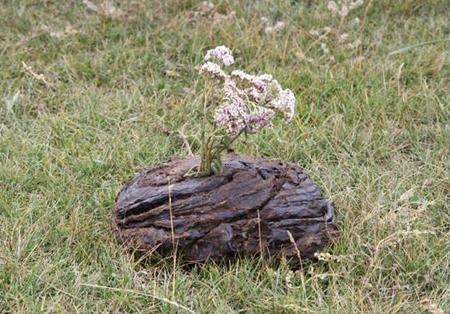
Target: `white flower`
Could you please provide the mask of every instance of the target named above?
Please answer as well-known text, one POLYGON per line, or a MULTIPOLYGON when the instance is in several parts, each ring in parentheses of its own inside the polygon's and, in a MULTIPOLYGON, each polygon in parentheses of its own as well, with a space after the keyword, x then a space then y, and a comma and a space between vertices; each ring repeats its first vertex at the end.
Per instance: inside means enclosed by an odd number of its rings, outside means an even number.
POLYGON ((281 21, 278 21, 274 26, 274 31, 278 31, 282 29, 286 26, 285 22, 281 21))
POLYGON ((258 76, 249 74, 241 70, 234 70, 236 71, 232 71, 231 76, 236 78, 238 81, 239 85, 243 88, 253 87, 260 91, 262 91, 266 89, 267 88, 266 83, 272 81, 272 76, 268 74, 263 74, 258 76))
POLYGON ((284 90, 282 88, 278 81, 268 74, 264 74, 256 76, 248 74, 240 70, 237 70, 232 72, 231 76, 239 79, 244 88, 242 91, 246 97, 250 99, 260 106, 266 106, 282 114, 285 119, 291 120, 294 114, 295 104, 295 97, 292 91, 288 89, 284 90))
POLYGON ((339 35, 339 37, 338 41, 340 42, 344 42, 349 36, 349 34, 345 33, 343 33, 339 35))
POLYGON ((310 35, 316 37, 320 36, 320 35, 319 31, 315 30, 310 30, 309 33, 310 35))
POLYGON ((242 132, 255 133, 259 131, 263 128, 269 125, 275 114, 274 110, 262 107, 257 107, 253 112, 249 112, 244 100, 236 94, 231 98, 226 98, 225 104, 217 109, 215 115, 215 121, 216 125, 223 128, 228 135, 236 135, 242 132))
POLYGON ((342 18, 346 17, 350 11, 350 9, 347 5, 343 5, 340 11, 339 12, 339 16, 342 18))
POLYGON ((285 27, 285 22, 281 21, 277 21, 274 26, 267 26, 264 31, 265 31, 265 34, 268 34, 275 33, 281 30, 285 27))
POLYGON ((230 76, 221 69, 220 65, 209 60, 217 61, 226 64, 231 64, 230 58, 232 58, 231 50, 223 46, 220 46, 208 52, 205 57, 206 63, 200 68, 200 73, 219 80, 220 84, 216 86, 217 92, 222 94, 222 102, 215 111, 214 118, 215 124, 229 135, 237 135, 242 132, 255 133, 269 125, 276 113, 280 113, 286 120, 291 120, 294 114, 295 102, 295 97, 290 89, 283 90, 278 81, 274 79, 272 75, 268 74, 255 75, 249 74, 241 70, 232 71, 230 76))
POLYGON ((295 109, 296 98, 292 91, 290 89, 280 90, 278 97, 277 97, 270 102, 270 107, 282 113, 285 118, 289 121, 291 121, 294 115, 295 109))
POLYGON ((204 58, 204 61, 213 61, 221 63, 226 66, 228 66, 234 63, 234 59, 231 50, 225 46, 222 45, 210 50, 208 50, 204 58))
POLYGON ((336 2, 332 1, 329 1, 327 7, 330 12, 334 15, 337 15, 339 10, 338 9, 336 2))
POLYGON ((231 135, 236 135, 243 131, 246 127, 245 119, 246 113, 246 108, 244 100, 238 96, 231 99, 225 101, 224 105, 217 109, 215 115, 215 121, 216 125, 225 129, 225 132, 231 135))
POLYGON ((266 126, 270 125, 271 121, 276 113, 272 110, 267 108, 261 107, 259 107, 257 111, 253 113, 247 114, 245 117, 246 131, 249 133, 256 133, 266 126))
POLYGON ((224 102, 223 105, 216 110, 214 119, 217 126, 221 127, 230 135, 236 135, 245 129, 245 118, 247 109, 246 106, 245 101, 242 97, 242 91, 237 88, 233 80, 228 79, 224 81, 223 90, 223 98, 224 102))
POLYGON ((249 74, 241 70, 236 70, 231 72, 231 77, 237 80, 238 86, 243 89, 245 89, 253 87, 259 90, 260 90, 264 89, 265 85, 264 81, 262 80, 258 77, 254 75, 249 74))
POLYGON ((224 79, 224 80, 228 78, 228 75, 222 70, 218 64, 211 62, 206 62, 200 69, 200 73, 203 74, 209 75, 215 78, 224 79))
POLYGON ((360 19, 357 17, 356 17, 351 21, 351 25, 354 27, 355 27, 359 26, 360 22, 360 19))
POLYGON ((240 70, 236 70, 231 73, 232 77, 236 78, 240 87, 247 97, 259 104, 266 102, 269 96, 269 84, 273 81, 273 77, 268 74, 263 74, 258 76, 245 73, 245 72, 240 70))
POLYGON ((327 7, 330 12, 335 16, 339 15, 341 18, 345 18, 352 10, 362 5, 363 4, 363 0, 357 0, 353 1, 351 0, 347 0, 342 6, 340 9, 338 7, 335 1, 329 1, 327 7))
POLYGON ((282 88, 278 81, 273 78, 272 75, 266 74, 259 75, 257 76, 248 74, 240 70, 236 70, 231 73, 231 76, 239 79, 244 87, 247 87, 243 91, 247 96, 259 105, 268 107, 282 114, 287 120, 291 120, 294 114, 295 104, 295 97, 292 91, 288 89, 284 90, 282 88))
POLYGON ((256 77, 253 75, 251 75, 241 70, 235 70, 231 72, 231 76, 234 77, 235 77, 242 83, 252 83, 253 79, 254 81, 256 77))

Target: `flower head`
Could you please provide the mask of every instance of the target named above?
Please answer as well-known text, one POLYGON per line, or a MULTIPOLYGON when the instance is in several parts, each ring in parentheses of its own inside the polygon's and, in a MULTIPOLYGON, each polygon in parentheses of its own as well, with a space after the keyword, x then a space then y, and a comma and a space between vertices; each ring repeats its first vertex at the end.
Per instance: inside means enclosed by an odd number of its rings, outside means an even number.
POLYGON ((285 22, 281 21, 279 21, 274 24, 276 25, 271 26, 267 26, 264 30, 265 33, 268 34, 275 33, 281 30, 286 26, 285 22))
POLYGON ((206 75, 210 76, 214 78, 222 79, 224 80, 228 78, 228 76, 221 68, 218 64, 211 62, 206 62, 205 64, 201 66, 200 71, 200 73, 206 75))
POLYGON ((215 116, 215 122, 217 126, 224 128, 225 132, 230 135, 236 135, 242 132, 252 133, 256 133, 270 124, 275 114, 274 110, 262 107, 258 107, 251 113, 244 102, 246 101, 236 94, 232 97, 234 98, 227 99, 223 106, 219 107, 216 111, 215 116))
POLYGON ((239 85, 250 99, 256 103, 261 105, 268 101, 271 97, 271 91, 273 88, 273 84, 275 83, 279 85, 277 81, 273 79, 272 75, 266 74, 258 75, 254 75, 248 74, 240 70, 236 70, 231 73, 231 76, 235 78, 239 85))
POLYGON ((223 128, 227 134, 232 135, 236 135, 242 132, 246 128, 245 117, 246 115, 244 102, 236 101, 238 102, 227 102, 221 107, 216 110, 215 117, 215 121, 216 125, 223 128))
POLYGON ((329 1, 327 5, 328 10, 334 15, 338 15, 339 11, 338 7, 335 1, 329 1))
POLYGON ((221 69, 221 65, 232 65, 234 61, 231 50, 224 46, 220 46, 207 52, 204 58, 205 62, 200 69, 200 73, 212 82, 211 90, 214 95, 212 103, 216 105, 213 116, 214 130, 205 140, 202 150, 202 157, 199 172, 206 174, 217 173, 221 171, 220 154, 242 133, 255 133, 270 125, 272 120, 277 113, 287 120, 291 120, 294 114, 295 102, 295 97, 291 90, 282 88, 278 81, 269 74, 252 75, 240 70, 231 71, 231 76, 221 69))
POLYGON ((206 63, 201 67, 200 72, 208 77, 219 79, 221 83, 215 87, 222 95, 222 103, 217 108, 214 115, 214 121, 216 125, 224 130, 227 135, 236 135, 242 132, 255 133, 269 125, 276 114, 279 114, 287 120, 291 120, 294 114, 295 102, 295 97, 291 90, 282 88, 278 81, 269 74, 252 75, 240 70, 233 70, 229 76, 222 70, 219 64, 212 62, 213 61, 221 62, 226 65, 231 64, 233 60, 231 50, 223 46, 220 46, 208 51, 205 57, 206 63))
POLYGON ((296 100, 295 96, 291 90, 289 89, 284 89, 286 90, 281 90, 276 98, 271 101, 269 107, 281 113, 286 120, 291 121, 293 117, 295 109, 296 100))
POLYGON ((328 10, 332 13, 333 16, 340 16, 341 18, 345 18, 352 10, 362 5, 364 1, 362 0, 354 0, 356 1, 350 0, 346 0, 342 5, 340 9, 339 9, 337 4, 333 1, 329 1, 327 5, 328 10))
POLYGON ((234 70, 236 71, 232 71, 231 76, 236 78, 242 87, 247 87, 252 86, 260 90, 264 89, 266 86, 265 81, 268 81, 272 79, 271 75, 266 74, 259 76, 248 74, 241 70, 234 70))
POLYGON ((275 114, 276 113, 272 110, 267 108, 261 107, 256 110, 256 112, 252 113, 246 115, 245 118, 246 129, 248 133, 256 133, 262 129, 270 124, 275 114))
POLYGON ((208 50, 204 58, 204 61, 211 61, 221 63, 226 66, 228 66, 234 63, 234 59, 232 53, 232 51, 227 47, 222 45, 210 50, 208 50))

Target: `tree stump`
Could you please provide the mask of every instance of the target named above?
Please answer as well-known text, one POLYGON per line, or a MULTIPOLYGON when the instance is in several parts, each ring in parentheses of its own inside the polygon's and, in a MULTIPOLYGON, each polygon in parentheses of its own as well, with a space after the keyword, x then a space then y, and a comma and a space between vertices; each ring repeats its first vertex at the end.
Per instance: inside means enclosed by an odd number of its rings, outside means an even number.
POLYGON ((261 254, 292 259, 314 259, 314 253, 322 250, 327 243, 339 236, 335 221, 335 210, 328 200, 323 197, 314 183, 303 170, 291 163, 277 162, 232 154, 224 157, 224 174, 205 177, 185 177, 186 172, 199 163, 198 157, 177 159, 141 172, 121 190, 116 199, 115 215, 112 224, 115 235, 127 246, 135 250, 153 251, 163 256, 172 255, 175 249, 188 262, 206 262, 212 260, 216 261, 245 255, 252 256, 261 254))

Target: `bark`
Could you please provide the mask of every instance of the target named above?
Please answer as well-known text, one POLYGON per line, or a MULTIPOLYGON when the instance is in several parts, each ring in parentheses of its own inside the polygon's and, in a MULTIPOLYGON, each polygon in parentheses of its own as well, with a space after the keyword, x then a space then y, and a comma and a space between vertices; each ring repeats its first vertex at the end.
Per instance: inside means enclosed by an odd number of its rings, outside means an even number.
POLYGON ((335 222, 335 210, 328 200, 324 198, 314 183, 305 172, 293 164, 234 155, 224 157, 224 174, 205 177, 184 177, 185 173, 200 162, 198 158, 178 159, 146 170, 139 174, 121 190, 117 197, 114 217, 112 223, 114 232, 120 241, 132 249, 150 251, 166 256, 173 254, 174 249, 181 254, 185 261, 200 262, 233 258, 240 255, 266 255, 298 259, 299 252, 302 259, 314 259, 314 253, 322 250, 326 244, 339 236, 335 222))

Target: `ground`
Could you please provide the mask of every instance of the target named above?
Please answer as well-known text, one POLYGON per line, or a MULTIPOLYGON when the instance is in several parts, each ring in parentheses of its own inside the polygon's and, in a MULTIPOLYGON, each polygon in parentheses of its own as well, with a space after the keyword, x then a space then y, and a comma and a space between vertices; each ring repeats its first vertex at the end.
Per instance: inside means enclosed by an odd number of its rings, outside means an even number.
POLYGON ((450 307, 450 158, 450 85, 448 0, 366 1, 342 20, 327 9, 327 1, 213 1, 213 6, 196 1, 67 1, 5 0, 0 6, 0 312, 79 312, 326 313, 448 313, 450 307), (186 268, 171 259, 153 262, 125 251, 112 235, 110 224, 116 192, 140 170, 176 156, 187 156, 190 150, 199 151, 194 139, 201 129, 202 81, 196 71, 206 50, 222 44, 231 48, 240 67, 251 73, 270 72, 297 95, 296 116, 290 124, 279 121, 262 133, 239 140, 235 147, 236 152, 294 162, 306 169, 337 209, 342 238, 324 251, 320 261, 293 272, 286 264, 263 259, 242 259, 233 263, 186 268))

